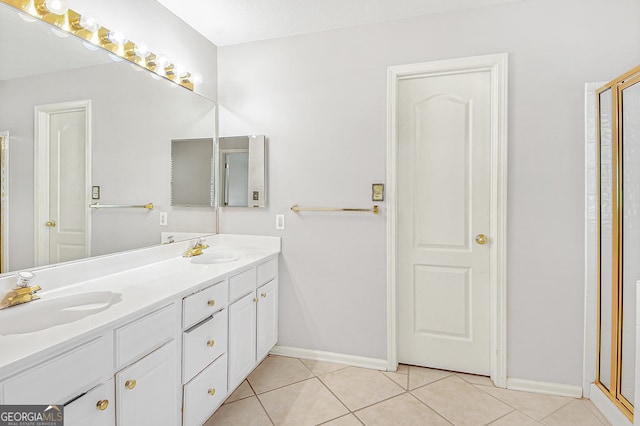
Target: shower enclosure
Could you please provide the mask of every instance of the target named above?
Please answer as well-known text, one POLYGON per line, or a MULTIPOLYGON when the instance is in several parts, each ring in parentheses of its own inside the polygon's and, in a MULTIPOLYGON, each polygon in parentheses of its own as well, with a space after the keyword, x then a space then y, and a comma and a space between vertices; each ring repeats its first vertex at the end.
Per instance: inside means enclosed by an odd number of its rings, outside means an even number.
POLYGON ((636 284, 640 277, 640 67, 637 67, 600 88, 597 92, 598 124, 598 168, 599 184, 598 226, 598 348, 596 384, 622 411, 632 421, 634 409, 636 328, 636 284))

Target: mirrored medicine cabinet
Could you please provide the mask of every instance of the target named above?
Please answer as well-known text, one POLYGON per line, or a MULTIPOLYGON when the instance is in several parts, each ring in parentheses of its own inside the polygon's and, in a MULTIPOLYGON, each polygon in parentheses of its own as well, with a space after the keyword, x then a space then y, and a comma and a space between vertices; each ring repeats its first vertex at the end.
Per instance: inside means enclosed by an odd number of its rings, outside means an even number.
POLYGON ((214 163, 214 142, 212 138, 200 138, 196 139, 175 139, 171 141, 171 206, 214 207, 214 181, 213 177, 214 163))
POLYGON ((219 138, 219 165, 218 170, 219 192, 219 207, 266 207, 266 144, 264 135, 252 135, 247 136, 223 137, 219 138))

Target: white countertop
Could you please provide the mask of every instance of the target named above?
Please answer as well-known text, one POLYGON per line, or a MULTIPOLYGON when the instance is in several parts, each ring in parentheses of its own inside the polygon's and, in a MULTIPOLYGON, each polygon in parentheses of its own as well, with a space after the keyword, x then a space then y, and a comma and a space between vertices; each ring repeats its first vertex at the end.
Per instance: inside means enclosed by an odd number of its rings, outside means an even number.
MULTIPOLYGON (((39 359, 83 338, 120 325, 202 288, 206 284, 248 268, 280 252, 280 239, 274 237, 229 236, 215 235, 206 240, 212 247, 204 251, 232 251, 239 254, 239 259, 230 262, 204 265, 191 263, 191 259, 180 256, 158 261, 159 252, 168 250, 163 246, 145 249, 149 263, 135 268, 48 290, 46 284, 40 284, 37 279, 32 283, 41 285, 40 300, 9 308, 0 311, 0 323, 11 322, 13 317, 20 316, 29 309, 37 312, 37 304, 52 298, 89 292, 108 291, 120 294, 120 300, 105 310, 87 316, 79 320, 28 333, 0 335, 0 379, 19 369, 21 364, 34 356, 39 359)), ((115 266, 125 254, 111 256, 115 266)), ((88 260, 81 266, 86 269, 88 260)))

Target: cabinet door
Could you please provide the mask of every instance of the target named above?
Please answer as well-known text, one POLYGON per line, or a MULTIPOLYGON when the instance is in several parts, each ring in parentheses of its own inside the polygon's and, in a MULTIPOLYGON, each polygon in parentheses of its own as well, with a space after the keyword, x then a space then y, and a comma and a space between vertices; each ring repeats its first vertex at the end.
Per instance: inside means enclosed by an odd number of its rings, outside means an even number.
POLYGON ((265 357, 278 340, 278 289, 277 280, 273 280, 257 289, 258 298, 257 309, 257 361, 265 357))
POLYGON ((64 408, 64 422, 65 426, 115 426, 115 405, 114 382, 111 378, 109 381, 91 390, 81 397, 68 404, 64 408))
POLYGON ((117 421, 120 426, 160 425, 175 426, 179 421, 179 374, 176 344, 175 339, 135 363, 116 374, 117 421))
POLYGON ((229 306, 229 334, 228 357, 228 367, 229 389, 234 389, 255 366, 256 358, 256 303, 255 292, 252 292, 229 306))

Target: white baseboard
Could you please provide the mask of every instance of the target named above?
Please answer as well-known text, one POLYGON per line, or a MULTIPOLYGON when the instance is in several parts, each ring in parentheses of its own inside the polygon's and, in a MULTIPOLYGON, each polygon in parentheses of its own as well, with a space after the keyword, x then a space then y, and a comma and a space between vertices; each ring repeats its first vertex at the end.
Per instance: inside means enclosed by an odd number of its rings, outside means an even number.
POLYGON ((632 426, 632 423, 627 418, 595 384, 592 384, 590 393, 591 401, 596 407, 612 425, 619 426, 632 426))
POLYGON ((507 378, 507 389, 532 392, 560 396, 576 398, 581 398, 583 394, 583 390, 581 386, 552 383, 513 378, 507 378))
POLYGON ((330 362, 378 370, 386 371, 387 367, 387 360, 358 356, 300 348, 283 346, 274 346, 270 352, 271 354, 313 360, 330 362))

